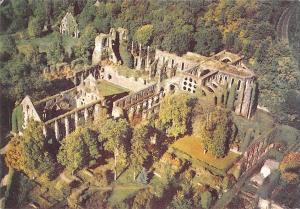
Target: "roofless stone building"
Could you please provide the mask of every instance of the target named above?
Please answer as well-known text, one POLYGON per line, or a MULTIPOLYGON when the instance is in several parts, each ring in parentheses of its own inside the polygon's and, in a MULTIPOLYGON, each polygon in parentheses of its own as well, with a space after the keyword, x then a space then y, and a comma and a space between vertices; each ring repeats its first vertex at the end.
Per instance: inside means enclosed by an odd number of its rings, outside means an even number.
POLYGON ((136 71, 144 72, 147 76, 137 78, 120 73, 119 57, 114 54, 119 50, 115 48, 114 43, 128 40, 128 32, 125 28, 111 29, 110 34, 101 34, 95 38, 95 47, 93 55, 93 64, 90 68, 75 72, 69 79, 74 81, 75 87, 39 101, 32 102, 28 96, 21 102, 24 118, 24 128, 29 118, 42 122, 44 126, 44 135, 60 139, 72 131, 81 123, 95 118, 100 108, 105 106, 111 116, 118 117, 121 110, 129 120, 145 119, 158 112, 160 102, 166 94, 176 91, 185 91, 191 94, 199 94, 214 105, 226 106, 228 98, 234 91, 232 98, 233 105, 232 110, 239 115, 250 118, 256 110, 256 78, 254 73, 243 64, 243 57, 226 51, 222 51, 210 57, 204 56, 190 52, 182 56, 159 50, 141 46, 132 44, 131 51, 135 59, 135 69, 127 69, 131 72, 136 71), (104 92, 109 88, 110 92, 104 92), (107 63, 102 60, 109 60, 107 63), (104 53, 108 53, 105 58, 104 53))
POLYGON ((78 25, 75 18, 74 17, 70 12, 67 12, 65 16, 63 18, 60 25, 60 32, 62 35, 66 35, 71 36, 75 38, 78 38, 79 36, 79 32, 78 25))

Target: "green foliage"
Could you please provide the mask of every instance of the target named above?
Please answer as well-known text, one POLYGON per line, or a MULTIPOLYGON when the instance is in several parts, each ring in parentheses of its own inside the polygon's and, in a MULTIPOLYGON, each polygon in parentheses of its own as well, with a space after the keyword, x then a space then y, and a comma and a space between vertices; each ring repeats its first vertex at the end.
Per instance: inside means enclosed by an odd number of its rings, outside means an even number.
POLYGON ((7 151, 5 160, 8 165, 18 170, 22 171, 31 177, 40 175, 44 173, 48 176, 54 167, 54 162, 49 153, 46 149, 46 141, 43 135, 42 125, 37 122, 33 121, 29 121, 26 128, 23 133, 23 137, 17 137, 11 140, 7 151))
POLYGON ((228 149, 228 145, 232 136, 231 130, 232 124, 232 120, 229 112, 221 109, 217 109, 217 110, 207 115, 206 119, 199 119, 195 121, 194 126, 194 133, 200 137, 203 144, 206 150, 210 152, 217 157, 224 157, 228 149))
POLYGON ((236 93, 236 89, 237 87, 235 83, 234 82, 229 90, 229 94, 227 100, 226 107, 231 110, 234 110, 234 106, 235 108, 234 103, 237 95, 236 93))
POLYGON ((288 154, 284 156, 283 160, 281 162, 279 167, 281 174, 281 178, 286 182, 290 184, 296 184, 300 182, 300 177, 299 173, 300 165, 300 152, 289 152, 288 154))
POLYGON ((80 39, 80 43, 76 49, 75 47, 75 56, 78 57, 84 58, 86 61, 90 60, 92 53, 92 52, 94 45, 95 38, 97 35, 97 33, 95 29, 92 24, 91 24, 84 26, 84 29, 81 34, 80 39))
POLYGON ((152 193, 150 189, 144 189, 140 191, 139 191, 135 197, 134 198, 133 202, 132 209, 139 209, 143 208, 145 209, 149 209, 153 208, 153 201, 155 197, 153 193, 152 193))
POLYGON ((56 64, 58 62, 62 62, 64 58, 64 49, 62 43, 62 39, 59 33, 56 32, 54 35, 52 42, 52 44, 46 50, 47 56, 47 60, 48 64, 56 64))
POLYGON ((202 26, 198 31, 195 35, 195 40, 197 43, 194 50, 198 53, 205 55, 210 55, 211 52, 215 53, 219 51, 221 49, 222 45, 222 35, 220 31, 218 29, 216 25, 207 25, 206 27, 202 26))
POLYGON ((36 186, 35 182, 31 181, 27 176, 22 173, 18 172, 14 172, 14 174, 12 178, 12 182, 10 190, 8 197, 6 201, 6 207, 13 208, 17 208, 22 207, 23 204, 29 200, 28 195, 30 190, 34 188, 34 186, 36 186))
POLYGON ((24 119, 23 117, 22 106, 20 105, 18 106, 13 110, 12 117, 12 132, 17 133, 21 132, 23 129, 23 119, 24 119))
POLYGON ((228 175, 224 177, 222 182, 222 186, 223 190, 227 190, 231 188, 234 184, 235 182, 235 177, 232 175, 228 175))
POLYGON ((150 142, 150 137, 152 133, 153 135, 152 129, 149 125, 141 124, 140 124, 136 126, 133 131, 133 135, 131 143, 131 160, 132 166, 138 169, 142 167, 144 162, 149 155, 149 153, 146 147, 150 142))
POLYGON ((44 80, 39 71, 38 73, 39 68, 34 67, 34 64, 27 61, 18 56, 15 58, 5 63, 0 71, 0 87, 7 90, 3 92, 6 97, 13 101, 23 99, 25 95, 30 95, 34 98, 39 98, 46 95, 46 90, 52 89, 49 82, 44 80))
POLYGON ((185 197, 184 193, 182 191, 178 191, 174 197, 169 207, 167 208, 174 209, 183 209, 181 208, 188 209, 192 209, 194 208, 192 203, 191 199, 185 197))
POLYGON ((129 52, 128 52, 127 48, 127 44, 125 43, 121 43, 119 47, 120 55, 123 62, 127 67, 132 69, 134 66, 134 62, 133 55, 129 52))
POLYGON ((139 27, 137 31, 135 32, 134 37, 136 41, 144 46, 149 46, 151 43, 152 38, 153 40, 153 32, 154 30, 153 25, 149 24, 147 25, 146 25, 139 27))
POLYGON ((193 108, 193 99, 187 94, 183 93, 179 93, 179 94, 170 95, 165 97, 163 101, 161 102, 159 114, 159 120, 162 126, 166 131, 168 135, 173 137, 177 137, 184 134, 188 131, 189 123, 190 125, 192 106, 193 108))
POLYGON ((210 206, 212 205, 212 200, 213 200, 211 192, 207 191, 206 191, 202 193, 201 194, 201 205, 203 209, 207 209, 211 207, 210 206))
POLYGON ((297 68, 297 64, 290 51, 288 47, 283 43, 277 43, 273 42, 266 48, 264 43, 256 53, 256 61, 253 66, 253 67, 258 75, 258 79, 260 96, 258 101, 260 105, 265 106, 273 113, 277 121, 282 122, 288 122, 299 121, 299 118, 295 112, 291 107, 285 105, 287 96, 289 90, 294 89, 300 89, 300 74, 297 68))
POLYGON ((108 119, 103 125, 100 130, 100 136, 99 140, 104 142, 104 146, 106 150, 110 151, 114 151, 115 148, 125 148, 127 151, 130 145, 130 141, 131 129, 128 123, 125 119, 113 120, 115 119, 108 119))
POLYGON ((90 22, 92 22, 95 17, 96 11, 96 9, 94 5, 94 1, 90 0, 88 0, 85 6, 80 14, 79 19, 79 23, 80 29, 84 29, 90 22))
POLYGON ((192 26, 188 25, 184 25, 182 26, 176 26, 178 27, 172 29, 164 38, 162 44, 163 49, 171 52, 175 52, 179 54, 181 54, 185 53, 189 50, 191 49, 192 42, 193 40, 191 34, 191 33, 193 30, 192 26))
POLYGON ((28 33, 30 37, 38 37, 42 34, 42 30, 44 25, 44 20, 43 18, 35 17, 31 17, 29 21, 28 28, 28 33))
POLYGON ((88 165, 90 161, 99 159, 100 155, 101 148, 96 138, 90 130, 86 128, 78 128, 73 132, 63 139, 59 152, 57 156, 57 160, 68 169, 72 171, 82 168, 88 165))
POLYGON ((11 37, 13 36, 6 35, 2 35, 4 36, 0 36, 0 61, 6 61, 12 57, 13 53, 17 52, 16 51, 16 47, 15 40, 11 37))
POLYGON ((114 166, 115 174, 115 181, 117 177, 117 167, 126 165, 130 147, 130 145, 131 129, 128 123, 125 119, 113 120, 115 119, 107 119, 101 128, 100 131, 99 141, 104 144, 104 148, 108 151, 113 153, 114 154, 115 162, 114 166))

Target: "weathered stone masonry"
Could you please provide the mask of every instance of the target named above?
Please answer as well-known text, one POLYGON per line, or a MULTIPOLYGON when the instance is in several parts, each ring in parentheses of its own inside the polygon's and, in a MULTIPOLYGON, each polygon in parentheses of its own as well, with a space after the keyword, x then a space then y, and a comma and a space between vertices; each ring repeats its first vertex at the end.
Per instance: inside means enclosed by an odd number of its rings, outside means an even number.
POLYGON ((208 57, 189 52, 182 56, 163 51, 156 49, 154 50, 149 47, 143 47, 132 43, 131 51, 135 60, 135 69, 130 70, 142 70, 148 72, 149 76, 148 79, 128 77, 119 74, 117 68, 120 63, 116 54, 115 43, 128 41, 128 30, 121 28, 116 29, 111 29, 109 34, 101 34, 96 37, 93 58, 93 66, 88 67, 75 71, 65 78, 72 80, 76 87, 34 103, 33 104, 28 96, 22 102, 25 122, 24 127, 30 117, 44 124, 44 135, 60 139, 71 132, 81 123, 94 118, 101 106, 107 106, 113 116, 118 116, 117 110, 122 110, 131 122, 134 118, 138 118, 143 119, 147 118, 152 114, 158 112, 160 102, 164 96, 170 92, 181 90, 192 94, 198 92, 207 97, 206 99, 213 98, 215 105, 224 105, 227 97, 231 88, 235 83, 236 90, 234 101, 234 110, 236 114, 249 118, 251 117, 255 109, 255 86, 256 78, 254 73, 244 65, 242 61, 243 57, 226 51, 222 51, 214 56, 208 57), (105 80, 129 90, 131 93, 128 95, 124 94, 114 96, 109 99, 100 96, 99 92, 96 88, 96 83, 100 80, 105 80), (102 62, 104 60, 110 60, 113 64, 102 62))

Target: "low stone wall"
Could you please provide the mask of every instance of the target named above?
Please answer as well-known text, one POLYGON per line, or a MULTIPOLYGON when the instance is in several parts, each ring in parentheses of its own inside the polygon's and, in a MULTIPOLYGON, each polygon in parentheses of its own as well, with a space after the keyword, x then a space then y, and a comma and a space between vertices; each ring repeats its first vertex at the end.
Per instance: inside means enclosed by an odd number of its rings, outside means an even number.
POLYGON ((117 70, 115 69, 116 67, 117 66, 107 65, 103 67, 100 74, 100 78, 101 78, 117 85, 121 86, 134 92, 136 92, 145 88, 150 85, 152 84, 147 81, 147 80, 140 78, 137 79, 133 77, 127 77, 119 74, 117 70))

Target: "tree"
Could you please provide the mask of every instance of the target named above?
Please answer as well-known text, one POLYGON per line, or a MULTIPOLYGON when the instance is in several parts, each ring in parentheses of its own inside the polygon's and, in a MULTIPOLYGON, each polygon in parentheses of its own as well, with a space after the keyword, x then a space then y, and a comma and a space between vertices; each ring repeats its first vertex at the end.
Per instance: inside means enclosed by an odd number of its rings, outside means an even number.
POLYGON ((185 93, 180 93, 178 94, 170 95, 165 97, 164 99, 161 103, 159 113, 159 120, 162 126, 166 131, 166 132, 169 136, 176 137, 185 133, 188 131, 188 126, 190 122, 191 118, 191 113, 194 100, 187 94, 185 93))
POLYGON ((192 209, 193 207, 193 206, 192 202, 190 198, 186 198, 184 193, 181 191, 177 191, 177 192, 173 199, 171 203, 171 207, 169 207, 167 208, 174 209, 192 209))
POLYGON ((83 29, 94 20, 96 12, 96 8, 92 0, 88 0, 79 16, 79 25, 81 29, 83 29))
POLYGON ((92 52, 94 45, 95 37, 97 36, 97 32, 95 28, 94 28, 92 24, 88 24, 90 25, 85 26, 79 41, 80 41, 80 45, 76 48, 75 53, 76 57, 82 57, 86 59, 84 60, 90 60, 92 53, 92 52))
POLYGON ((51 157, 49 153, 46 149, 46 141, 43 135, 42 125, 35 121, 29 121, 26 128, 23 133, 23 136, 14 138, 9 145, 8 151, 6 155, 6 163, 16 169, 22 171, 28 175, 28 176, 33 177, 39 176, 45 172, 47 177, 54 167, 54 161, 51 157))
POLYGON ((183 54, 190 50, 192 45, 193 40, 191 35, 193 28, 189 25, 185 25, 181 27, 180 26, 174 27, 170 32, 166 34, 163 40, 162 45, 163 49, 171 52, 175 52, 179 54, 183 54))
POLYGON ((136 176, 135 172, 142 167, 144 162, 147 158, 149 156, 149 152, 146 148, 147 144, 150 143, 150 137, 153 132, 150 126, 146 124, 140 124, 135 127, 133 131, 133 135, 131 143, 131 153, 130 157, 131 159, 131 163, 134 169, 134 173, 133 175, 134 181, 136 176))
POLYGON ((139 209, 143 208, 145 209, 149 209, 153 208, 153 201, 155 198, 155 197, 152 191, 148 188, 146 189, 144 189, 138 192, 136 196, 134 198, 133 202, 132 209, 139 209))
POLYGON ((127 44, 125 43, 121 43, 119 47, 120 55, 123 62, 127 67, 132 69, 133 67, 134 69, 134 60, 133 55, 129 52, 128 52, 127 48, 127 44))
POLYGON ((231 174, 230 174, 228 175, 227 175, 223 178, 222 185, 223 190, 227 190, 229 189, 234 185, 235 181, 235 177, 231 174))
POLYGON ((144 46, 149 46, 151 43, 153 36, 153 34, 154 30, 153 25, 149 24, 147 25, 145 25, 138 28, 134 35, 134 38, 138 43, 143 45, 144 46))
POLYGON ((222 46, 222 35, 217 26, 213 24, 214 25, 209 25, 205 27, 203 26, 200 28, 198 32, 196 32, 195 37, 196 44, 194 50, 195 51, 198 53, 205 55, 210 55, 211 53, 215 53, 219 51, 222 46))
POLYGON ((22 106, 21 105, 17 106, 13 111, 12 116, 12 132, 14 133, 18 133, 22 131, 23 129, 23 117, 22 106))
POLYGON ((225 155, 228 148, 228 143, 230 142, 231 134, 232 121, 231 120, 230 112, 219 109, 206 115, 206 119, 202 118, 196 120, 194 124, 194 133, 200 137, 205 149, 210 152, 216 157, 222 157, 225 155))
POLYGON ((300 152, 289 152, 287 155, 286 154, 280 164, 279 168, 281 173, 281 177, 284 181, 288 183, 295 184, 299 182, 300 181, 300 177, 299 173, 300 169, 300 152))
POLYGON ((42 33, 42 32, 44 25, 44 19, 43 19, 39 17, 31 17, 29 21, 28 28, 28 33, 30 37, 39 37, 42 33))
POLYGON ((48 64, 55 64, 55 63, 63 61, 64 57, 64 50, 63 46, 62 39, 59 33, 55 32, 54 35, 52 44, 46 49, 47 56, 47 60, 48 64))
POLYGON ((80 127, 70 134, 66 136, 63 140, 57 156, 57 160, 69 170, 73 172, 76 170, 88 165, 89 162, 94 161, 100 158, 101 154, 100 153, 101 148, 100 145, 93 134, 89 129, 80 127))
POLYGON ((0 61, 5 61, 9 60, 16 51, 16 47, 15 40, 11 37, 13 36, 5 35, 1 35, 0 38, 0 61))
POLYGON ((202 193, 201 196, 201 205, 203 209, 207 209, 211 207, 212 203, 212 196, 211 192, 207 191, 206 191, 202 193))
POLYGON ((122 166, 126 164, 126 160, 128 153, 130 145, 130 141, 131 129, 128 123, 125 119, 113 120, 115 119, 108 119, 103 125, 100 130, 100 134, 99 139, 103 144, 104 142, 104 148, 108 151, 112 152, 114 156, 114 178, 116 181, 117 177, 117 166, 121 165, 122 166))

